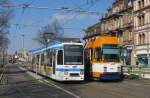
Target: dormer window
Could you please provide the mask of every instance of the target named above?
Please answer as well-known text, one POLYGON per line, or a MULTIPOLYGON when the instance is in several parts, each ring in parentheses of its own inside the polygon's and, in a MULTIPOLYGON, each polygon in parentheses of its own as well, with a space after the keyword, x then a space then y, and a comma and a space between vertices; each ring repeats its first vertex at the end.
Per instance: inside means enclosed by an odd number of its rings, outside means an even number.
POLYGON ((128 2, 127 6, 130 7, 132 6, 132 0, 128 0, 128 2))
POLYGON ((138 6, 140 10, 141 8, 141 1, 138 1, 138 6))
POLYGON ((142 4, 141 2, 142 6, 141 4, 142 8, 143 8, 145 4, 144 0, 142 0, 142 4))
POLYGON ((145 0, 140 0, 139 2, 138 0, 138 5, 139 9, 143 8, 145 5, 145 0))

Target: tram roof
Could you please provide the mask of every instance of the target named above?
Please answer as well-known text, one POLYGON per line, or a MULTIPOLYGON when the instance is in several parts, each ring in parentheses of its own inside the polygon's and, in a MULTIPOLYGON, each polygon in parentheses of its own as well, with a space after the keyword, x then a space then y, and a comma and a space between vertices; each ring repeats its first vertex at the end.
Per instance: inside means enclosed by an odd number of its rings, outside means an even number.
POLYGON ((107 36, 99 36, 99 38, 98 36, 94 42, 93 47, 101 47, 103 43, 104 44, 118 44, 118 42, 117 37, 107 36))
POLYGON ((81 43, 80 38, 56 38, 54 39, 49 41, 48 44, 49 45, 59 44, 63 43, 72 42, 81 43))
POLYGON ((76 43, 81 43, 80 39, 78 38, 59 38, 51 40, 46 44, 48 45, 45 45, 39 48, 28 51, 31 53, 38 52, 38 51, 41 52, 39 51, 47 47, 60 44, 67 43, 71 43, 69 42, 76 43))

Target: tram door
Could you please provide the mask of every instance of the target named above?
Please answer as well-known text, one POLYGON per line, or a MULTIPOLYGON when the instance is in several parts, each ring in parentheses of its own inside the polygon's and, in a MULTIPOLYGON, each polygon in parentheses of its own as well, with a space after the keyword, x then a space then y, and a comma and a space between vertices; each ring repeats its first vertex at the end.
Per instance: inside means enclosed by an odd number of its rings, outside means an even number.
POLYGON ((52 61, 53 73, 54 75, 55 73, 55 69, 56 71, 55 67, 56 69, 56 52, 53 52, 52 61))

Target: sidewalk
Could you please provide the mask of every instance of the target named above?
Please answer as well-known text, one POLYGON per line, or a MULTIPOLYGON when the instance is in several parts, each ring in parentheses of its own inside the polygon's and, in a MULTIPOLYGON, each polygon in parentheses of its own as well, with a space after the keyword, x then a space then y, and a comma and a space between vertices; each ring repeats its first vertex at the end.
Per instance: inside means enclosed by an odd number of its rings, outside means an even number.
POLYGON ((3 74, 4 79, 3 83, 0 86, 0 98, 74 98, 73 96, 57 88, 52 85, 48 85, 44 84, 43 80, 41 79, 34 78, 27 73, 28 72, 23 69, 20 69, 18 65, 12 64, 5 66, 4 76, 3 74))

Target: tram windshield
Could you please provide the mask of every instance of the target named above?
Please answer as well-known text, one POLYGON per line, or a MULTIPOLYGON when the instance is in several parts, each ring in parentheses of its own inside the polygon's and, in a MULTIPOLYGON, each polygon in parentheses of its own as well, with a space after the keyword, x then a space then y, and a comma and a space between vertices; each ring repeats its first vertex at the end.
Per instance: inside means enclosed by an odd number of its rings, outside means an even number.
POLYGON ((119 62, 119 56, 120 52, 117 45, 103 45, 103 60, 106 62, 119 62))
POLYGON ((64 48, 64 61, 65 65, 82 65, 83 63, 83 46, 79 45, 65 45, 64 48))

